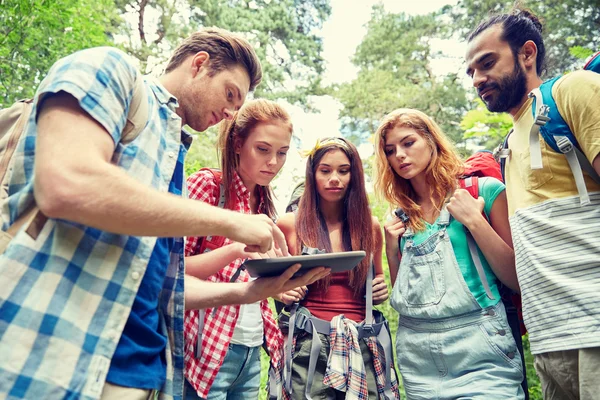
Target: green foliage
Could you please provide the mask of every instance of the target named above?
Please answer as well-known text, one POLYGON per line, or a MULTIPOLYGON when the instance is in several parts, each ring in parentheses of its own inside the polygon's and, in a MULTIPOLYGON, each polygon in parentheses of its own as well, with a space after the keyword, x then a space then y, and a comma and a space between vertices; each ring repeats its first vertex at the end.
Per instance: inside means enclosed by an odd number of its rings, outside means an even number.
MULTIPOLYGON (((439 57, 431 48, 431 40, 438 38, 464 38, 477 24, 491 14, 509 11, 514 4, 513 0, 496 1, 488 0, 462 0, 455 6, 446 6, 439 11, 425 15, 410 16, 403 13, 387 13, 382 5, 374 6, 365 37, 355 52, 353 63, 360 68, 357 78, 348 83, 333 87, 331 91, 344 106, 340 114, 344 135, 354 140, 363 141, 373 134, 383 116, 394 109, 404 107, 419 109, 432 117, 456 145, 459 151, 465 156, 471 144, 491 149, 497 145, 511 128, 509 116, 501 116, 487 112, 480 103, 470 103, 467 99, 467 90, 460 82, 457 75, 434 76, 430 64, 439 57), (468 112, 473 106, 477 109, 468 112)), ((565 71, 576 68, 577 60, 587 57, 600 46, 600 10, 596 0, 553 0, 543 2, 523 1, 524 6, 529 7, 543 19, 548 75, 561 74, 565 71)))
POLYGON ((112 44, 111 35, 119 21, 113 1, 109 0, 0 0, 0 109, 18 99, 32 97, 39 83, 56 60, 81 49, 112 44))
MULTIPOLYGON (((216 145, 218 133, 218 127, 212 127, 204 132, 194 132, 194 139, 186 157, 185 164, 185 169, 186 177, 204 167, 213 168, 220 168, 220 162, 217 156, 217 150, 216 145)), ((191 127, 187 129, 191 131, 191 127)))
POLYGON ((488 150, 493 150, 501 143, 512 127, 512 119, 507 113, 495 113, 488 111, 482 101, 478 99, 476 102, 477 107, 467 112, 460 123, 460 126, 464 132, 463 138, 472 142, 476 145, 481 146, 488 150))
POLYGON ((568 49, 571 55, 578 59, 585 59, 593 55, 595 51, 591 49, 585 48, 581 46, 575 46, 568 49))
POLYGON ((382 117, 396 108, 416 108, 426 113, 436 120, 453 141, 460 142, 463 136, 457 123, 467 110, 466 90, 459 82, 456 73, 438 77, 431 70, 431 61, 439 55, 431 50, 430 41, 438 36, 441 24, 440 17, 437 13, 422 16, 409 16, 403 13, 398 14, 386 13, 381 5, 373 7, 371 19, 367 26, 367 34, 357 49, 352 62, 360 68, 357 78, 351 82, 335 88, 333 93, 344 105, 341 115, 345 136, 364 138, 374 133, 382 117))
POLYGON ((175 6, 175 2, 167 0, 144 0, 133 3, 127 0, 118 0, 118 6, 122 12, 132 11, 136 16, 136 26, 126 26, 125 32, 134 31, 138 33, 131 37, 126 47, 142 61, 143 70, 167 59, 180 40, 201 27, 216 26, 243 34, 254 46, 263 66, 263 82, 256 90, 256 97, 277 98, 284 98, 293 103, 306 104, 306 96, 310 94, 318 94, 322 92, 320 78, 324 68, 323 60, 321 56, 322 40, 318 33, 331 11, 328 0, 183 0, 175 6), (156 22, 156 31, 150 31, 149 24, 144 22, 148 15, 161 15, 156 22))

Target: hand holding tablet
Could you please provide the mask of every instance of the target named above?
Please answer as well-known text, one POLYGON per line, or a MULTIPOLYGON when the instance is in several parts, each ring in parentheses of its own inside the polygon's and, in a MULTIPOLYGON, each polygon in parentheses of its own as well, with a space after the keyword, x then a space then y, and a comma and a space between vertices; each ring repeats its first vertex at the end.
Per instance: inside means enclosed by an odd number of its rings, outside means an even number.
POLYGON ((294 276, 302 275, 307 271, 314 268, 323 266, 331 269, 331 273, 347 271, 353 269, 367 254, 363 251, 351 251, 345 252, 321 254, 284 257, 249 260, 245 261, 244 265, 246 269, 252 277, 269 277, 281 275, 285 270, 296 263, 301 263, 301 268, 294 276))

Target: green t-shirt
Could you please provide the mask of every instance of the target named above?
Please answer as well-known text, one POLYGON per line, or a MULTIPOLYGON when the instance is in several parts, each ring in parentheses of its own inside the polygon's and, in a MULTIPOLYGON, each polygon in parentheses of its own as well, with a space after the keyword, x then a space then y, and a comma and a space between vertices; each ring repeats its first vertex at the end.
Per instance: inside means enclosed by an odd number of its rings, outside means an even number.
MULTIPOLYGON (((481 261, 495 300, 491 300, 487 296, 469 252, 464 226, 459 222, 451 217, 451 221, 447 229, 457 262, 467 286, 481 307, 483 308, 495 305, 500 301, 500 297, 497 285, 497 279, 482 253, 479 251, 481 261)), ((490 211, 494 202, 497 197, 505 188, 504 184, 496 179, 484 177, 479 179, 479 196, 485 199, 484 213, 489 217, 490 211)), ((437 220, 434 224, 430 224, 425 221, 425 230, 415 233, 413 240, 415 245, 421 244, 428 238, 440 230, 437 220)), ((406 239, 402 237, 401 244, 403 250, 406 239)))

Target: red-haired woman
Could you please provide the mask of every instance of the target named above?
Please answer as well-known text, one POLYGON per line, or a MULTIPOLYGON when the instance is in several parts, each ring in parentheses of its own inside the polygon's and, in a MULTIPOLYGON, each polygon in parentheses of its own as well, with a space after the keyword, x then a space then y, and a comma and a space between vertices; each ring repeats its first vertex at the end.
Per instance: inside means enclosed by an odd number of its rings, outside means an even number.
POLYGON ((286 357, 284 396, 296 398, 377 398, 384 394, 389 398, 399 398, 389 343, 389 332, 381 314, 376 312, 373 318, 371 306, 384 301, 389 297, 382 269, 382 253, 383 239, 378 219, 372 217, 365 188, 363 166, 355 146, 343 138, 327 138, 317 143, 307 159, 305 186, 297 212, 285 214, 277 223, 286 237, 290 254, 312 254, 316 252, 335 252, 363 250, 368 254, 352 271, 335 273, 308 286, 284 293, 279 299, 288 304, 293 303, 286 357))
POLYGON ((496 282, 497 278, 513 289, 518 288, 504 185, 494 178, 479 178, 479 199, 459 188, 459 180, 464 171, 464 165, 436 123, 422 112, 410 109, 398 109, 386 116, 375 134, 376 164, 376 191, 395 208, 400 207, 408 218, 406 223, 396 216, 385 224, 387 257, 393 284, 391 303, 400 315, 396 341, 398 363, 408 399, 449 399, 464 398, 487 399, 522 399, 524 395, 522 388, 523 366, 507 320, 496 282), (469 250, 466 228, 471 233, 482 256, 483 278, 478 272, 469 250))
MULTIPOLYGON (((252 304, 224 306, 186 312, 185 327, 186 399, 257 399, 260 382, 260 348, 265 343, 271 357, 273 368, 281 368, 283 338, 266 300, 252 304)), ((254 100, 245 103, 232 119, 223 124, 219 133, 219 148, 221 156, 221 171, 201 170, 188 178, 188 189, 192 198, 247 214, 263 213, 274 219, 275 209, 269 184, 284 164, 292 135, 292 124, 286 111, 274 102, 263 100, 254 100)), ((186 273, 215 282, 248 282, 249 274, 240 268, 243 260, 249 256, 244 250, 244 246, 221 237, 188 238, 186 250, 186 273)))

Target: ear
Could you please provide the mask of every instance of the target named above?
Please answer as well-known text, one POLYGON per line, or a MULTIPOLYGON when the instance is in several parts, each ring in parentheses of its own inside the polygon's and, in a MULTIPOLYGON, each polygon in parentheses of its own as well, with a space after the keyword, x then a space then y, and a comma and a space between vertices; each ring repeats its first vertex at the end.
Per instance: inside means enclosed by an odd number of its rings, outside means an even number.
POLYGON ((523 63, 527 70, 531 69, 536 70, 536 62, 537 54, 538 50, 536 44, 531 40, 527 40, 523 45, 519 53, 519 57, 523 63))
POLYGON ((239 154, 241 151, 242 144, 240 138, 236 136, 233 140, 233 145, 235 154, 239 154))
POLYGON ((197 53, 192 57, 192 62, 191 66, 193 71, 193 76, 195 77, 203 68, 207 70, 210 60, 210 54, 204 51, 201 51, 197 53))

